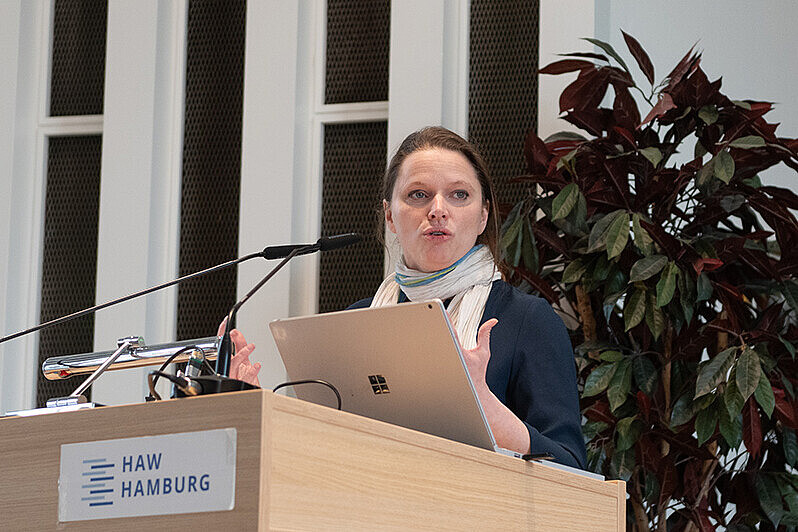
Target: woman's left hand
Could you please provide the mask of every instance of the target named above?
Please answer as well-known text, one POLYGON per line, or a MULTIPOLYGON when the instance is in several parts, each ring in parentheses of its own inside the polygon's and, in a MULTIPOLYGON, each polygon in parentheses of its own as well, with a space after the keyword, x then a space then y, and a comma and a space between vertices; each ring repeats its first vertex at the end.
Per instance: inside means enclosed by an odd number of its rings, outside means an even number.
POLYGON ((493 318, 488 320, 480 326, 477 336, 477 346, 472 349, 467 350, 463 350, 463 356, 473 383, 479 392, 487 390, 486 377, 487 366, 491 356, 490 347, 490 336, 492 328, 498 323, 497 319, 493 318))
MULTIPOLYGON (((234 379, 240 380, 256 386, 260 387, 258 376, 261 367, 261 363, 252 364, 249 358, 250 354, 254 351, 256 345, 248 343, 242 333, 236 329, 230 330, 230 337, 235 349, 234 354, 230 362, 230 367, 229 376, 234 379)), ((220 325, 217 335, 220 336, 224 333, 227 318, 225 318, 220 325)))

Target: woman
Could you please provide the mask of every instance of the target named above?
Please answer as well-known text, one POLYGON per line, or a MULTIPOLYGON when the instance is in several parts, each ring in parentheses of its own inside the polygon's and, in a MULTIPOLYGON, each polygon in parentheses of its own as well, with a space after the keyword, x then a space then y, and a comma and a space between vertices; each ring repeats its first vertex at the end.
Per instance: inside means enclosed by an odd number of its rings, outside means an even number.
MULTIPOLYGON (((493 187, 482 158, 470 143, 442 127, 429 127, 407 136, 388 166, 383 183, 383 208, 387 228, 397 236, 403 253, 394 271, 382 284, 373 298, 359 301, 350 308, 376 307, 410 300, 419 301, 434 298, 444 300, 461 344, 468 369, 498 446, 522 453, 551 454, 558 463, 584 468, 585 457, 572 348, 564 324, 543 299, 523 294, 503 281, 497 264, 499 231, 493 187)), ((233 338, 238 352, 233 363, 243 375, 254 372, 246 359, 251 349, 240 334, 233 338)))

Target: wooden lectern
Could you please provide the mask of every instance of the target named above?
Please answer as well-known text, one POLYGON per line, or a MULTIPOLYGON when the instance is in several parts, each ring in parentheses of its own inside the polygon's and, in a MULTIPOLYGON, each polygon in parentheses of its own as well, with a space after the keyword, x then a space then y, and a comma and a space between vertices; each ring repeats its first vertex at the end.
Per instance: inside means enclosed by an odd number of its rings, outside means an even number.
POLYGON ((0 418, 0 530, 346 530, 369 529, 428 530, 493 530, 589 531, 625 529, 625 482, 601 481, 536 463, 529 463, 507 456, 261 390, 21 418, 0 418), (235 508, 230 511, 108 519, 58 523, 58 483, 61 444, 165 434, 230 427, 237 429, 235 508))

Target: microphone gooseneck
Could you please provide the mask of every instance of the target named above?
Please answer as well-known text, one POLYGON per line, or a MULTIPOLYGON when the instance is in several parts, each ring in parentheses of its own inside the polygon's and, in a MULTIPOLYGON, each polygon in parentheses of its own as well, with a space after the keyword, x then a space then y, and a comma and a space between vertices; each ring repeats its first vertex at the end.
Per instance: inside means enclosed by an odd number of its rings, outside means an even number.
POLYGON ((222 377, 229 376, 231 358, 235 354, 233 344, 229 334, 238 309, 248 300, 291 259, 296 256, 322 251, 337 249, 353 244, 361 240, 360 234, 348 233, 326 237, 321 237, 315 244, 304 244, 266 247, 261 254, 266 258, 284 258, 281 262, 273 269, 239 301, 232 307, 226 319, 224 332, 220 340, 216 364, 216 374, 222 377))

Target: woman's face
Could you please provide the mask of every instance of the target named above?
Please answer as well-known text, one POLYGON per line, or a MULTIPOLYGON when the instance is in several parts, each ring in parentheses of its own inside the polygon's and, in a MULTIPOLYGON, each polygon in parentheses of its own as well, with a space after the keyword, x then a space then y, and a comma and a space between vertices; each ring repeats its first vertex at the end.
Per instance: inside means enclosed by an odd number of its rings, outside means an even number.
POLYGON ((458 152, 442 149, 432 148, 414 152, 406 158, 400 167, 390 202, 384 201, 385 218, 388 228, 397 235, 408 267, 424 272, 436 271, 451 265, 475 245, 477 237, 484 231, 488 216, 488 205, 484 200, 476 172, 466 157, 458 152))

